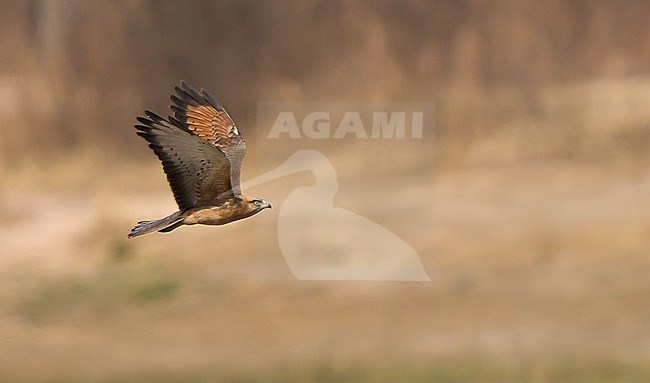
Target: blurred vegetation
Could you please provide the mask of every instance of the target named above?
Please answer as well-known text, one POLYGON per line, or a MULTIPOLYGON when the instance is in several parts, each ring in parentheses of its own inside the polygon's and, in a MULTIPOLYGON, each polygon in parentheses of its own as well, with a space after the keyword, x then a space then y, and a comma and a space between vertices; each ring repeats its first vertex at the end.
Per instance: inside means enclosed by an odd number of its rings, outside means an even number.
POLYGON ((473 162, 466 149, 494 134, 518 128, 516 137, 508 133, 500 150, 512 153, 505 160, 589 155, 595 149, 597 156, 641 145, 634 153, 645 156, 648 126, 648 114, 639 110, 641 118, 612 121, 619 126, 606 132, 590 130, 589 124, 599 111, 622 114, 620 97, 648 96, 632 89, 650 68, 650 27, 646 21, 650 8, 648 1, 583 0, 511 1, 450 0, 393 2, 345 1, 276 2, 199 0, 189 3, 170 0, 81 1, 30 0, 5 3, 0 25, 0 43, 7 54, 0 58, 0 113, 2 117, 0 155, 3 165, 14 165, 28 158, 50 161, 53 154, 88 146, 101 152, 132 156, 146 156, 130 126, 145 107, 164 112, 168 102, 166 96, 180 79, 208 89, 228 107, 241 125, 254 126, 256 100, 352 99, 435 100, 437 104, 436 137, 448 145, 439 145, 438 161, 441 165, 473 162), (632 81, 578 88, 572 95, 557 89, 565 85, 624 78, 632 81), (608 150, 596 147, 606 140, 608 150))
POLYGON ((650 370, 647 366, 596 360, 575 364, 565 361, 547 361, 542 368, 531 368, 526 363, 516 364, 503 364, 497 361, 474 359, 466 360, 439 360, 426 365, 415 366, 411 363, 383 365, 378 366, 362 363, 342 368, 325 361, 308 363, 298 367, 279 368, 269 371, 244 372, 209 371, 191 372, 182 375, 168 374, 152 374, 146 377, 114 377, 104 382, 135 383, 197 383, 218 381, 237 383, 392 383, 397 382, 420 383, 444 382, 465 383, 510 383, 533 382, 574 383, 637 382, 644 382, 650 379, 650 370))
POLYGON ((32 323, 37 324, 45 323, 53 318, 65 317, 78 312, 88 312, 97 318, 107 315, 107 312, 125 303, 141 303, 154 302, 173 297, 181 287, 180 282, 168 270, 152 264, 143 264, 114 268, 106 268, 100 273, 91 277, 70 275, 54 278, 44 278, 30 282, 23 293, 22 298, 16 305, 16 312, 32 323))

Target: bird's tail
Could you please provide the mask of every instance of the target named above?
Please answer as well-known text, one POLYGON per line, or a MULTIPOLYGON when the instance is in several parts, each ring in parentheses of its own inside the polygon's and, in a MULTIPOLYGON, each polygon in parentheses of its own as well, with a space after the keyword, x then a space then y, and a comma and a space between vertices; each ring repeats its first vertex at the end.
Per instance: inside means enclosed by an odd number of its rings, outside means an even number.
POLYGON ((157 220, 145 221, 139 221, 136 226, 132 228, 131 232, 128 234, 128 238, 132 238, 152 232, 157 231, 164 232, 168 232, 173 230, 183 224, 183 215, 181 211, 178 211, 168 216, 157 220))

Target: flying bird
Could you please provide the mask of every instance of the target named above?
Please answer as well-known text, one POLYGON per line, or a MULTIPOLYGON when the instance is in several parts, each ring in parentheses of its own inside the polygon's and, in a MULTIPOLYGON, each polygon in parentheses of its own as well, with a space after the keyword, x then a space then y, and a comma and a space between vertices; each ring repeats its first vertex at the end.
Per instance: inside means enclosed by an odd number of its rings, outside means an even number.
POLYGON ((208 225, 222 225, 251 216, 273 206, 264 199, 242 195, 240 183, 241 166, 246 152, 246 144, 237 127, 226 110, 203 89, 198 92, 182 80, 180 86, 175 87, 176 95, 170 96, 173 103, 170 107, 174 115, 166 119, 150 111, 145 111, 146 117, 138 117, 137 134, 145 139, 162 164, 179 210, 166 217, 156 220, 138 222, 127 236, 131 238, 152 232, 169 232, 183 225, 203 224, 208 225))

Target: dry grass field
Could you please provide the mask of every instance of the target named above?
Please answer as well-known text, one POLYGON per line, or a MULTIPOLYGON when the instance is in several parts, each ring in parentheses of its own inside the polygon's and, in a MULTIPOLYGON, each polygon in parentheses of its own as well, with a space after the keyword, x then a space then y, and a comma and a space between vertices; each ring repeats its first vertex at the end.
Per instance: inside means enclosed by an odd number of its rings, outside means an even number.
MULTIPOLYGON (((180 8, 173 2, 162 2, 135 27, 106 1, 92 6, 63 1, 73 9, 88 7, 85 39, 71 41, 83 47, 101 37, 102 25, 90 23, 99 13, 124 23, 114 32, 124 41, 148 42, 143 31, 162 33, 166 39, 151 38, 150 54, 165 62, 157 80, 134 80, 151 69, 141 50, 126 71, 115 74, 100 52, 84 50, 79 63, 68 57, 41 67, 38 54, 60 56, 28 21, 47 29, 66 12, 48 0, 11 7, 14 28, 0 40, 9 47, 24 41, 21 63, 0 71, 0 135, 0 382, 650 382, 650 59, 647 46, 648 27, 635 21, 648 2, 554 2, 527 27, 520 16, 535 8, 534 2, 500 2, 490 11, 483 2, 467 2, 464 8, 453 2, 382 4, 376 13, 369 4, 343 2, 324 11, 357 38, 338 51, 323 35, 334 21, 311 25, 283 6, 219 3, 220 9, 252 29, 261 14, 287 14, 328 52, 339 54, 343 71, 311 66, 305 57, 284 68, 267 47, 259 55, 269 70, 260 72, 237 60, 210 56, 229 76, 224 80, 195 60, 185 64, 156 50, 163 46, 186 55, 190 50, 171 37, 178 27, 165 22, 180 8), (263 138, 254 133, 256 100, 348 99, 427 100, 435 101, 435 146, 395 157, 384 171, 391 176, 411 168, 406 185, 382 191, 364 167, 367 159, 354 156, 354 143, 326 142, 341 185, 334 204, 383 223, 417 250, 431 282, 302 281, 292 275, 277 243, 278 209, 294 188, 314 182, 305 172, 254 187, 249 192, 273 202, 274 209, 224 227, 185 227, 171 233, 126 240, 126 235, 136 220, 163 216, 176 209, 159 164, 130 126, 144 107, 162 111, 172 86, 187 73, 226 102, 250 144, 243 179, 252 179, 291 154, 290 150, 266 153, 263 138), (400 52, 390 50, 389 25, 400 42, 411 27, 423 37, 422 45, 403 48, 413 62, 398 60, 400 52), (407 215, 394 212, 397 198, 422 201, 423 207, 407 215), (476 42, 487 35, 500 54, 487 57, 476 42), (370 14, 364 27, 352 28, 349 20, 364 11, 370 14), (512 36, 490 29, 498 20, 507 20, 512 36), (437 20, 445 25, 433 29, 418 14, 425 11, 437 20), (260 82, 248 91, 234 83, 239 68, 245 85, 260 82), (538 32, 553 29, 559 37, 545 41, 538 32), (566 44, 561 36, 581 33, 582 38, 566 44), (542 59, 523 48, 537 43, 542 59), (108 86, 104 76, 132 85, 108 86), (561 47, 581 53, 546 54, 561 47), (618 52, 608 35, 624 41, 618 52), (563 14, 555 26, 544 17, 563 14), (440 60, 448 54, 455 70, 440 60), (75 64, 86 70, 73 75, 75 64)), ((229 52, 271 30, 265 43, 285 54, 313 50, 298 39, 282 40, 293 32, 263 21, 251 36, 226 35, 217 48, 229 52)), ((123 2, 126 14, 143 10, 148 2, 123 2)), ((177 17, 182 20, 215 10, 206 1, 202 8, 177 17)), ((300 6, 313 23, 320 8, 314 4, 300 6)), ((116 42, 105 47, 123 58, 123 48, 116 42)), ((339 229, 322 225, 324 238, 339 229)), ((199 34, 198 41, 212 41, 212 37, 199 34)), ((229 30, 219 23, 214 32, 229 30)))

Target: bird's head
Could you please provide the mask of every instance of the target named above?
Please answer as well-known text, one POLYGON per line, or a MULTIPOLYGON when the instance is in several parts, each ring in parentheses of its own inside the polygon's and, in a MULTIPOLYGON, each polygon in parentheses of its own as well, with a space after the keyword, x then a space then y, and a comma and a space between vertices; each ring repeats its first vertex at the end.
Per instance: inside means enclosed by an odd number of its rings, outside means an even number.
POLYGON ((240 196, 241 199, 245 207, 245 211, 256 213, 264 209, 268 208, 272 208, 272 205, 268 202, 261 198, 245 196, 240 196))

